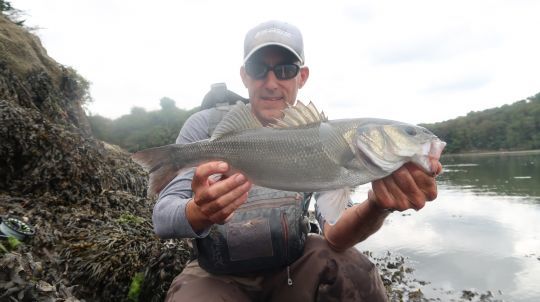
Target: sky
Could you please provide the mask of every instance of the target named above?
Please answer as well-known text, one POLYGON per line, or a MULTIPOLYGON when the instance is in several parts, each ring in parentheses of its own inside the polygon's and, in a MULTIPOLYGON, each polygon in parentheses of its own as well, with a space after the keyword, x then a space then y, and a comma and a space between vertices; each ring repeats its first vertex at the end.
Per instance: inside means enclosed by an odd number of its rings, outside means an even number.
POLYGON ((128 114, 134 106, 157 111, 161 97, 171 97, 179 108, 190 109, 199 105, 213 83, 224 82, 230 90, 247 97, 247 92, 240 79, 239 72, 243 57, 243 41, 245 33, 255 25, 271 19, 286 21, 299 27, 304 37, 306 64, 310 69, 309 81, 300 91, 298 99, 307 102, 311 101, 331 119, 365 117, 385 118, 414 123, 438 122, 525 99, 540 92, 540 0, 504 0, 312 1, 223 1, 201 0, 180 1, 60 0, 9 0, 14 7, 25 12, 26 25, 37 28, 34 32, 41 40, 49 55, 58 62, 74 68, 91 83, 91 94, 94 101, 87 106, 87 113, 113 118, 128 114))

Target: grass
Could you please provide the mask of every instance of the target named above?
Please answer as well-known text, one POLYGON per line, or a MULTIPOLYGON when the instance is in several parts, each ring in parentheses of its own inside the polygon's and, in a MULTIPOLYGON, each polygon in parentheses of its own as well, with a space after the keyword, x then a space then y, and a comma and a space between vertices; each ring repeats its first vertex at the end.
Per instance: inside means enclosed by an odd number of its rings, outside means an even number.
POLYGON ((0 243, 0 253, 8 253, 13 250, 17 249, 22 243, 17 239, 13 237, 9 236, 7 239, 7 245, 0 243))
POLYGON ((142 283, 143 283, 144 279, 144 274, 140 272, 135 274, 131 282, 130 288, 128 294, 128 299, 129 301, 138 302, 142 283))
POLYGON ((123 213, 117 220, 118 222, 122 224, 133 224, 137 225, 142 223, 143 221, 144 223, 144 219, 138 216, 132 215, 133 214, 123 213))

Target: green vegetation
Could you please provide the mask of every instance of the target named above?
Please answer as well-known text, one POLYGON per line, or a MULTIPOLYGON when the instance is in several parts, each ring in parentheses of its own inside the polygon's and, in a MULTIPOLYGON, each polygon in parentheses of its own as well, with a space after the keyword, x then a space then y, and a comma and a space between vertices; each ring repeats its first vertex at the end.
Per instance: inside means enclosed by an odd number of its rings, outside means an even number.
POLYGON ((0 0, 0 10, 1 12, 8 11, 12 10, 13 9, 10 3, 10 2, 4 0, 0 0))
POLYGON ((137 107, 132 108, 131 113, 114 120, 109 119, 98 115, 89 117, 90 124, 95 137, 102 140, 119 146, 131 152, 133 152, 147 148, 165 145, 174 143, 183 124, 189 116, 198 110, 198 108, 187 110, 180 109, 176 107, 174 100, 165 97, 160 100, 161 110, 147 112, 145 109, 137 107))
POLYGON ((139 296, 141 288, 142 283, 143 285, 144 278, 144 274, 139 272, 140 273, 136 273, 132 280, 129 290, 128 295, 128 300, 136 302, 139 301, 139 296))
POLYGON ((444 153, 455 153, 485 151, 529 150, 534 149, 540 149, 540 92, 534 96, 502 107, 489 109, 478 112, 470 112, 467 116, 433 124, 422 125, 431 130, 442 139, 448 143, 444 153))
POLYGON ((17 239, 11 236, 10 235, 7 239, 5 243, 7 243, 7 246, 6 246, 0 242, 0 254, 9 253, 9 252, 17 249, 22 243, 17 239))
POLYGON ((119 223, 124 224, 133 224, 138 225, 145 221, 144 220, 143 218, 132 214, 127 213, 123 213, 117 220, 119 223))
POLYGON ((7 238, 7 240, 10 250, 14 250, 22 243, 16 238, 11 236, 7 238))

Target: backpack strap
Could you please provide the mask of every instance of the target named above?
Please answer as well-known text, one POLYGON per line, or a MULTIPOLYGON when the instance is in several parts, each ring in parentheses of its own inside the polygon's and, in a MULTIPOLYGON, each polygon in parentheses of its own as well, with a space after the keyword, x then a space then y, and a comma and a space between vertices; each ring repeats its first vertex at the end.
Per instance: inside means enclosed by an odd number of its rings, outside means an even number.
POLYGON ((211 85, 210 91, 205 95, 201 104, 200 110, 210 109, 210 113, 208 129, 208 134, 211 136, 214 131, 219 123, 230 109, 234 105, 239 101, 241 101, 247 104, 249 103, 249 99, 244 98, 241 96, 227 89, 226 83, 216 83, 211 85))

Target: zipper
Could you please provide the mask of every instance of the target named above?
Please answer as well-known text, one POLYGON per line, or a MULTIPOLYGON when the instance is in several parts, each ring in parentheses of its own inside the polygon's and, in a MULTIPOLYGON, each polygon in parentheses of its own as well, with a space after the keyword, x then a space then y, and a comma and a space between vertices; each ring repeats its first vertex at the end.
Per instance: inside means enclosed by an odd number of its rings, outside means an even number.
MULTIPOLYGON (((288 229, 286 216, 286 212, 282 212, 281 215, 281 219, 283 230, 284 240, 284 244, 286 261, 288 261, 288 229)), ((293 285, 293 281, 290 275, 290 267, 288 264, 287 269, 287 282, 288 286, 292 286, 293 285)))

